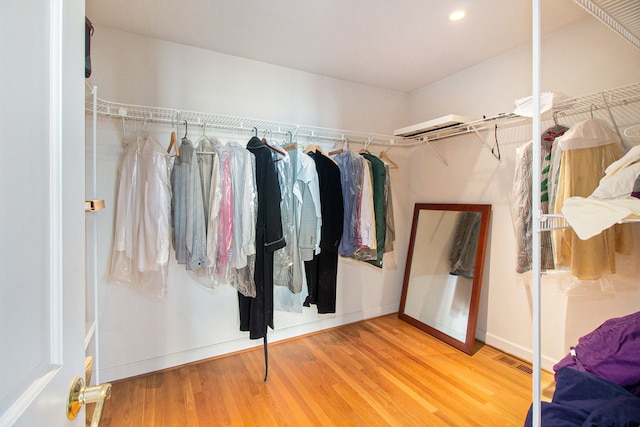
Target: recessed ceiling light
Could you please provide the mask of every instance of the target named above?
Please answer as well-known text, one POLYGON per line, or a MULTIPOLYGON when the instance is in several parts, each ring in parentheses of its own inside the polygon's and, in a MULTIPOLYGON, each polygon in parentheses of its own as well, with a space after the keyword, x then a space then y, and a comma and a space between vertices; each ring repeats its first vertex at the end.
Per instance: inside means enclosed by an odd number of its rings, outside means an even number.
POLYGON ((456 10, 449 15, 449 20, 452 21, 458 21, 462 20, 465 16, 465 11, 463 10, 456 10))

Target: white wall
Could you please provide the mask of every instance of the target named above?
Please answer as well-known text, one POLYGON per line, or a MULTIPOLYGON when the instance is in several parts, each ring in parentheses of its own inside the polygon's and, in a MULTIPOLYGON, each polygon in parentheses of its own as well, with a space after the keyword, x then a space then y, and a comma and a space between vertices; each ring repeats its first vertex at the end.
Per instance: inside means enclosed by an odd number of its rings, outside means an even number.
POLYGON ((144 37, 98 26, 92 39, 92 57, 95 67, 90 81, 99 85, 101 98, 124 103, 171 108, 324 127, 391 134, 394 127, 405 115, 407 94, 374 88, 224 54, 144 37))
MULTIPOLYGON (((92 40, 93 72, 89 84, 98 86, 100 98, 118 102, 172 108, 327 127, 389 134, 405 115, 407 95, 342 81, 190 47, 98 27, 92 40)), ((115 187, 123 125, 120 120, 101 118, 98 124, 98 194, 106 200, 107 209, 99 213, 98 260, 100 313, 99 325, 101 382, 139 374, 258 345, 263 341, 251 341, 246 333, 239 331, 237 292, 228 286, 209 293, 186 274, 184 267, 171 262, 167 297, 156 298, 124 286, 107 283, 103 277, 107 269, 112 234, 115 187)), ((340 260, 338 272, 337 309, 335 315, 318 315, 315 307, 305 308, 302 314, 275 312, 275 331, 269 331, 269 340, 273 341, 396 311, 399 305, 408 234, 406 220, 397 226, 399 268, 382 271, 370 265, 349 260, 340 260)), ((405 207, 402 185, 406 180, 402 169, 393 171, 392 184, 400 211, 405 207)), ((149 124, 149 128, 159 141, 168 144, 171 127, 149 124)), ((251 135, 239 134, 233 138, 244 143, 251 135)), ((128 133, 134 129, 134 123, 127 121, 124 129, 128 133)), ((379 147, 371 146, 374 154, 379 147)))
MULTIPOLYGON (((542 38, 541 90, 559 92, 572 96, 588 94, 638 81, 640 74, 639 54, 637 48, 594 19, 588 18, 542 38)), ((478 118, 486 117, 513 111, 515 99, 531 95, 532 77, 531 45, 527 45, 482 63, 410 93, 408 115, 403 126, 450 114, 456 114, 478 118)))
MULTIPOLYGON (((531 300, 529 288, 530 276, 517 276, 515 272, 515 243, 510 208, 510 197, 514 172, 515 149, 530 139, 531 126, 524 127, 498 130, 502 160, 497 161, 475 136, 470 135, 435 142, 434 146, 448 164, 448 168, 435 157, 428 147, 415 148, 411 154, 408 202, 460 202, 491 203, 493 207, 488 263, 485 272, 477 330, 479 339, 530 361, 531 355, 531 300)), ((542 90, 559 91, 571 96, 583 95, 636 82, 640 76, 640 54, 637 49, 595 20, 587 19, 542 39, 542 90)), ((531 94, 531 47, 525 46, 425 87, 410 94, 408 119, 403 126, 454 113, 479 118, 512 111, 514 100, 531 94)), ((562 291, 573 279, 567 274, 545 275, 542 282, 543 366, 549 369, 581 336, 597 327, 603 320, 636 311, 640 304, 640 274, 632 267, 626 276, 613 278, 616 293, 602 293, 597 284, 592 284, 585 295, 570 295, 562 291)), ((621 128, 637 123, 640 118, 618 116, 616 120, 621 128)), ((560 118, 570 124, 587 117, 560 118)), ((483 136, 488 144, 493 144, 493 134, 483 136)), ((597 111, 595 116, 608 120, 604 111, 597 111)), ((627 145, 638 143, 638 139, 626 141, 627 145)), ((553 123, 543 123, 543 130, 553 123)))

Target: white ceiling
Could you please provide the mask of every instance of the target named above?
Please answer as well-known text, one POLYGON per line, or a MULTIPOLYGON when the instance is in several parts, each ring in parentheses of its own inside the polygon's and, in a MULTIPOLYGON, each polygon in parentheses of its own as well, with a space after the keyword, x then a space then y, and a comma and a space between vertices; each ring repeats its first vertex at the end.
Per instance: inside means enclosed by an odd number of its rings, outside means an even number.
MULTIPOLYGON (((87 0, 87 16, 95 25, 112 28, 345 80, 397 91, 409 92, 531 41, 531 1, 514 0, 183 0, 87 0), (449 13, 456 8, 466 8, 467 16, 463 21, 454 23, 448 20, 449 13)), ((589 16, 582 8, 571 0, 542 0, 542 33, 554 31, 589 16)))

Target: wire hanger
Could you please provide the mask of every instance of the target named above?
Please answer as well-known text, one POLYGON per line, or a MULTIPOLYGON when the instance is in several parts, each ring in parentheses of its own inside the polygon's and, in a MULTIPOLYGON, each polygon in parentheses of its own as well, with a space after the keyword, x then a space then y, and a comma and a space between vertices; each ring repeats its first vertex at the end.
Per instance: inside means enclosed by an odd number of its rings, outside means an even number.
POLYGON ((188 121, 186 120, 184 121, 185 125, 185 133, 183 138, 181 139, 187 139, 188 131, 188 121))
POLYGON ((591 116, 592 120, 594 118, 593 111, 598 109, 597 105, 595 104, 591 104, 590 111, 591 116))
POLYGON ((203 130, 202 134, 195 143, 194 146, 199 147, 201 142, 205 140, 208 140, 208 138, 206 135, 206 123, 202 122, 201 125, 203 130))

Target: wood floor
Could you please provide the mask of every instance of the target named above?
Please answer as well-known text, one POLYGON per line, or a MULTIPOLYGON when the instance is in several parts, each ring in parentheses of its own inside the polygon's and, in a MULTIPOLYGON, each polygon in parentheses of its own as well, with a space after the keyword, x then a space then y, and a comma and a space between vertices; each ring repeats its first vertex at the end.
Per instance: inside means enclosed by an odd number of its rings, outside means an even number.
MULTIPOLYGON (((258 348, 156 373, 114 382, 112 397, 105 405, 101 427, 146 426, 522 426, 531 398, 531 376, 527 371, 527 365, 488 346, 481 346, 473 356, 469 356, 433 338, 399 319, 393 314, 269 345, 269 379, 264 383, 264 362, 262 349, 258 348)), ((552 375, 542 372, 543 384, 552 384, 552 375)))

